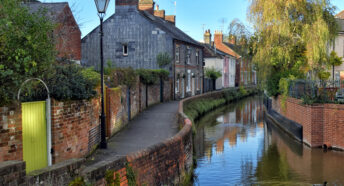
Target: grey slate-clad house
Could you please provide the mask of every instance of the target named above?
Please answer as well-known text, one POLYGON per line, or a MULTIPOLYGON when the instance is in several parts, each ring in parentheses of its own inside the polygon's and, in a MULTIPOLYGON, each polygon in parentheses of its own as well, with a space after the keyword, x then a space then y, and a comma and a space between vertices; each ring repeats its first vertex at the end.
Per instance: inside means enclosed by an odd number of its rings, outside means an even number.
MULTIPOLYGON (((156 58, 158 54, 166 52, 173 58, 171 65, 166 69, 170 70, 170 76, 173 81, 173 86, 175 90, 175 99, 198 94, 202 92, 203 78, 203 62, 202 45, 197 42, 175 26, 175 16, 166 16, 163 10, 154 10, 154 4, 153 0, 116 0, 116 12, 103 23, 104 35, 104 60, 111 63, 117 67, 131 67, 135 69, 145 68, 146 69, 159 69, 156 58)), ((82 65, 87 66, 93 66, 97 68, 100 67, 99 26, 82 39, 82 65)))

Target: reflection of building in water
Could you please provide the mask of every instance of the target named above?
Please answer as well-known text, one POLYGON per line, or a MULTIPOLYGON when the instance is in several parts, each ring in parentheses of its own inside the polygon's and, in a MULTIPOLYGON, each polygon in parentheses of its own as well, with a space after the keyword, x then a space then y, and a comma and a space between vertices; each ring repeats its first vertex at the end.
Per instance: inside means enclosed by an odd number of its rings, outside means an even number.
POLYGON ((239 106, 236 108, 236 123, 241 123, 242 119, 241 110, 239 106))
POLYGON ((224 150, 224 140, 226 139, 223 138, 219 139, 216 143, 216 153, 218 154, 222 154, 224 150))
POLYGON ((234 112, 231 112, 228 114, 229 118, 229 123, 233 123, 231 124, 236 123, 236 112, 232 111, 234 112))
POLYGON ((262 121, 257 124, 257 125, 259 128, 263 128, 264 126, 264 122, 262 121))

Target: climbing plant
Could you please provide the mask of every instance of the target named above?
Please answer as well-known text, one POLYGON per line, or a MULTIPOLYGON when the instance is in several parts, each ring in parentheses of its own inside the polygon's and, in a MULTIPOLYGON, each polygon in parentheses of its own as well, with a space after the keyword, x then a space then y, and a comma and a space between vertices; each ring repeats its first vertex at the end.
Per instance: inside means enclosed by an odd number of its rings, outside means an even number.
POLYGON ((168 53, 166 52, 162 52, 164 53, 159 53, 157 56, 157 63, 161 69, 162 68, 163 68, 169 65, 170 64, 171 64, 172 59, 168 53))

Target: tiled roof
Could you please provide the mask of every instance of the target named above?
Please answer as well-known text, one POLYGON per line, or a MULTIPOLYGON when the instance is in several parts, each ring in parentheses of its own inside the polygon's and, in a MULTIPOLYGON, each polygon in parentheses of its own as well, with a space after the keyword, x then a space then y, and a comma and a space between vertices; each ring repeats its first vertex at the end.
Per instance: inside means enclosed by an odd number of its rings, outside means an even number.
POLYGON ((198 42, 193 39, 178 28, 173 24, 165 20, 150 14, 149 12, 145 11, 139 11, 140 14, 154 24, 166 32, 172 35, 173 38, 177 40, 182 41, 195 45, 202 47, 202 45, 198 42))
POLYGON ((220 57, 222 58, 224 56, 232 56, 218 49, 215 50, 215 48, 209 44, 202 44, 205 50, 204 55, 204 57, 220 57))
POLYGON ((58 17, 63 11, 63 10, 68 4, 67 2, 55 3, 44 3, 36 2, 33 2, 29 3, 24 3, 24 7, 25 5, 29 10, 32 13, 38 12, 40 10, 45 10, 47 11, 47 15, 51 20, 56 22, 58 21, 58 17))
POLYGON ((341 11, 341 12, 336 15, 335 16, 335 17, 340 19, 344 19, 344 10, 341 11))

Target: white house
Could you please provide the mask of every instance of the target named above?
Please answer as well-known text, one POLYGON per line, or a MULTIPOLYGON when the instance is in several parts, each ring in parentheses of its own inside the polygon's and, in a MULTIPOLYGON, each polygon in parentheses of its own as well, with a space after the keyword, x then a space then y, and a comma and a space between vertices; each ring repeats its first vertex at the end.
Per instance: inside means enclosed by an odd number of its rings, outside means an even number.
MULTIPOLYGON (((340 58, 341 56, 344 62, 344 11, 344 10, 335 16, 339 27, 338 34, 334 42, 332 50, 334 50, 340 58)), ((341 88, 344 88, 344 63, 342 65, 335 67, 335 79, 336 81, 341 80, 339 81, 341 84, 341 88)), ((332 68, 331 71, 331 78, 332 76, 332 68)))

